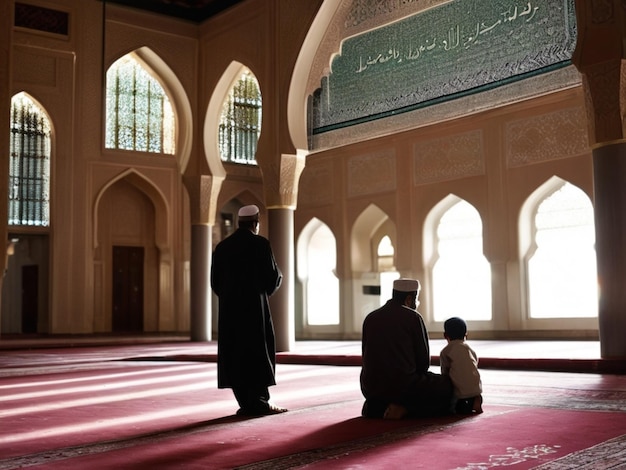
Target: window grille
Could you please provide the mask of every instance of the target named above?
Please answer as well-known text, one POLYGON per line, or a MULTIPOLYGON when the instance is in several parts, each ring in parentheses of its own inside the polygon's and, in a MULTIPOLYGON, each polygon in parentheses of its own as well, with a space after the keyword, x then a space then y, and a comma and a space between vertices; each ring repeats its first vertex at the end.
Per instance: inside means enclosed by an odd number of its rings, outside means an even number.
POLYGON ((106 133, 105 148, 168 154, 175 154, 175 118, 171 104, 164 90, 156 79, 150 75, 138 61, 130 55, 126 55, 114 63, 107 72, 106 109, 106 133))
POLYGON ((251 72, 245 71, 232 88, 224 104, 219 127, 219 147, 222 160, 228 162, 256 165, 256 155, 257 145, 261 130, 262 104, 260 89, 257 81, 251 72))
POLYGON ((49 226, 49 203, 51 135, 50 123, 44 111, 38 106, 24 93, 19 93, 12 98, 11 105, 10 150, 8 193, 8 225, 39 226, 49 226))

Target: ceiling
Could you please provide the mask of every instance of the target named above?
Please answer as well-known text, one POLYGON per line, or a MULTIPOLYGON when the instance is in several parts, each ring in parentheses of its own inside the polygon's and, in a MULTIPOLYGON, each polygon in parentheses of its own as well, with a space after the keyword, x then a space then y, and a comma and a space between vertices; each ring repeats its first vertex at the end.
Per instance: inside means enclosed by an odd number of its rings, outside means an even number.
POLYGON ((164 15, 200 23, 217 14, 245 0, 102 0, 109 3, 113 3, 123 5, 164 15))

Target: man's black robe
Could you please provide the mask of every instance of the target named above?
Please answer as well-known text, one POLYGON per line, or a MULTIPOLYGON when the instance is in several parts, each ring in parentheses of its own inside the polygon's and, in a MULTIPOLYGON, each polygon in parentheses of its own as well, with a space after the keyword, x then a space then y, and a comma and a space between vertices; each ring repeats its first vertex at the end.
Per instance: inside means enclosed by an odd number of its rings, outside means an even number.
POLYGON ((370 417, 382 417, 387 406, 392 403, 405 407, 412 416, 421 416, 447 414, 452 396, 452 386, 449 377, 429 372, 430 360, 429 338, 423 319, 418 312, 392 299, 383 306, 367 315, 363 323, 362 340, 362 367, 360 379, 362 392, 366 400, 364 415, 370 417))
POLYGON ((231 235, 218 244, 213 255, 211 271, 211 285, 219 300, 218 341, 218 388, 266 386, 275 385, 275 341, 273 324, 270 311, 268 297, 278 289, 282 280, 282 275, 276 263, 268 240, 244 228, 240 228, 231 235))

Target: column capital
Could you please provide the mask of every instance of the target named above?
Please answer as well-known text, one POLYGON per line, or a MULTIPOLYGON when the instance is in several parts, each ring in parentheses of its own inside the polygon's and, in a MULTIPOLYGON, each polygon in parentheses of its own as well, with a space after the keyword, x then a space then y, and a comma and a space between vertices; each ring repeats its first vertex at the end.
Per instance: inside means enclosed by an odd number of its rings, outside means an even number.
POLYGON ((305 154, 282 154, 279 160, 269 164, 262 168, 266 205, 268 208, 295 209, 297 205, 298 189, 298 185, 301 174, 305 166, 305 154))
POLYGON ((195 225, 202 224, 214 225, 217 211, 217 204, 220 191, 224 177, 220 176, 204 175, 195 175, 193 176, 184 176, 183 179, 184 184, 188 191, 190 200, 190 207, 191 223, 195 225))
POLYGON ((622 141, 624 137, 624 119, 626 103, 621 97, 621 91, 626 83, 626 77, 622 64, 625 55, 626 31, 626 15, 622 0, 575 0, 578 33, 577 42, 572 61, 583 76, 583 84, 588 120, 589 141, 592 147, 608 142, 622 141))

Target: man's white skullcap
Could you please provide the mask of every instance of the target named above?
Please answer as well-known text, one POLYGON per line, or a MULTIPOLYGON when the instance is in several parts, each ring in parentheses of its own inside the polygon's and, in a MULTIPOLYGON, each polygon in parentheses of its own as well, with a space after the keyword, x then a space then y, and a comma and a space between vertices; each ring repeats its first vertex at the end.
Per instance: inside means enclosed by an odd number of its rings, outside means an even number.
POLYGON ((239 220, 245 221, 250 220, 258 220, 259 210, 258 206, 254 205, 248 205, 240 208, 238 212, 238 216, 239 220))
POLYGON ((393 284, 393 289, 400 292, 417 292, 420 288, 420 284, 418 280, 406 278, 401 278, 395 280, 393 284))

